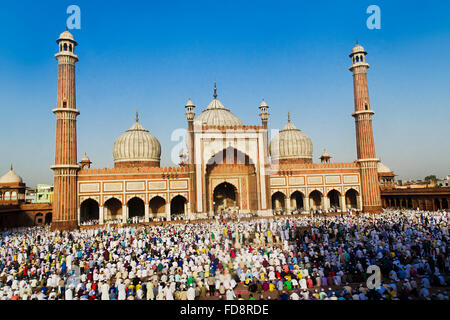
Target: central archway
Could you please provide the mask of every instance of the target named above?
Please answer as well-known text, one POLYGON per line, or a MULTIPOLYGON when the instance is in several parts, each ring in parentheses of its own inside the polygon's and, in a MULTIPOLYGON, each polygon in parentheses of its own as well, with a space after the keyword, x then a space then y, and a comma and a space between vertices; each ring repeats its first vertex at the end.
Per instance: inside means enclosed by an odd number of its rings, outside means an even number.
POLYGON ((213 198, 214 212, 219 213, 225 211, 230 208, 234 208, 237 207, 237 194, 235 186, 227 182, 224 182, 215 187, 213 194, 213 198))
POLYGON ((213 215, 221 211, 225 208, 230 208, 234 207, 239 213, 246 213, 259 208, 258 199, 257 173, 256 168, 252 160, 248 155, 233 147, 230 146, 215 154, 214 153, 207 162, 205 170, 205 188, 206 192, 205 203, 205 210, 208 214, 213 215), (222 196, 227 196, 226 190, 220 190, 221 185, 224 181, 233 186, 234 194, 228 194, 228 200, 224 202, 222 196))

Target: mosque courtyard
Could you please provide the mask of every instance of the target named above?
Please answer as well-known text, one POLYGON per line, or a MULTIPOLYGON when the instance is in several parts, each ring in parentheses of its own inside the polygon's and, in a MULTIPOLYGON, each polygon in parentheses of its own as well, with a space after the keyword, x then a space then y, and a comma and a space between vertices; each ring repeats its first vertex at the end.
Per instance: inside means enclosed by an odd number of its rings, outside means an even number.
POLYGON ((185 221, 151 222, 144 224, 121 224, 101 226, 84 226, 74 231, 51 231, 46 227, 35 227, 9 230, 0 235, 0 299, 7 300, 269 300, 448 300, 449 277, 448 238, 448 212, 438 212, 385 210, 382 214, 284 215, 263 218, 257 217, 189 222, 185 221), (376 266, 380 272, 378 284, 375 272, 370 271, 369 266, 376 266))

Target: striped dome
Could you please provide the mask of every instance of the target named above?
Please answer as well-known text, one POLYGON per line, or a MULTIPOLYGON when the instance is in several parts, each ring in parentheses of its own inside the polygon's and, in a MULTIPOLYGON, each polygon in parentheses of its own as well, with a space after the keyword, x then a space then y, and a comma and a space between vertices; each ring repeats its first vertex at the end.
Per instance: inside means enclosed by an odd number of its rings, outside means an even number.
POLYGON ((13 171, 12 165, 10 171, 5 174, 1 177, 0 178, 0 183, 23 183, 23 181, 21 177, 13 171))
POLYGON ((129 129, 116 140, 114 144, 113 153, 114 161, 117 162, 142 161, 160 161, 161 151, 161 146, 158 140, 138 122, 138 118, 136 121, 130 129, 129 129))
POLYGON ((202 113, 198 115, 194 121, 201 124, 212 125, 235 126, 242 126, 243 124, 241 120, 232 113, 229 109, 225 108, 221 102, 215 97, 210 103, 206 109, 202 111, 202 113))
POLYGON ((312 143, 309 137, 293 125, 289 118, 288 122, 282 130, 272 140, 270 144, 270 153, 273 162, 274 161, 292 159, 311 159, 312 162, 313 147, 312 143))

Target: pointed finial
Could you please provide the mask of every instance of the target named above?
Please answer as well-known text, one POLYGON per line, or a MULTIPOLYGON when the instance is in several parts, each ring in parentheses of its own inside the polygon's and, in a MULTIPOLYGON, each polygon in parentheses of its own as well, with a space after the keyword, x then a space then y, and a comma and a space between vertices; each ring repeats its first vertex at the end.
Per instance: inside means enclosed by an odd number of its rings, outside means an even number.
POLYGON ((138 114, 138 110, 136 108, 136 122, 140 121, 139 120, 138 114))
POLYGON ((214 83, 214 93, 213 96, 215 100, 217 98, 217 94, 216 81, 214 83))
POLYGON ((13 171, 13 164, 11 162, 10 170, 13 171))
POLYGON ((291 122, 290 113, 288 110, 288 122, 290 123, 291 122))
POLYGON ((356 39, 356 43, 358 46, 358 39, 356 39))

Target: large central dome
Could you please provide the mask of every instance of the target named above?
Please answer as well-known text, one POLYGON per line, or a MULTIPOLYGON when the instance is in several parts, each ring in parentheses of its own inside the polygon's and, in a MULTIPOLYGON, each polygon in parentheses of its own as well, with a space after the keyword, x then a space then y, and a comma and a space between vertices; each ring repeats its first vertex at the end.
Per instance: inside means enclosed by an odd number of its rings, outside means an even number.
POLYGON ((216 126, 242 126, 243 124, 241 120, 232 113, 229 109, 225 108, 221 102, 217 98, 216 87, 215 85, 214 92, 214 98, 205 110, 195 118, 194 122, 201 124, 216 126))
POLYGON ((282 130, 272 140, 270 144, 270 153, 273 161, 283 163, 312 163, 313 146, 309 137, 299 129, 297 129, 288 116, 288 122, 282 130))
POLYGON ((136 121, 133 126, 120 136, 114 143, 113 154, 115 165, 115 167, 148 167, 159 166, 160 162, 161 148, 159 141, 140 124, 136 116, 136 121))

